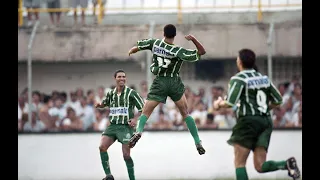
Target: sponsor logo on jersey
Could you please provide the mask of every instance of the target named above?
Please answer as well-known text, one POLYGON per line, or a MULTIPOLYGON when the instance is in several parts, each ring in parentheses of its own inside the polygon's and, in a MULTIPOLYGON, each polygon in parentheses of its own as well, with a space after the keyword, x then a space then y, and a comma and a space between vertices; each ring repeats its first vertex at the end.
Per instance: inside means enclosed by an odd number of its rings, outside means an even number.
POLYGON ((128 107, 110 107, 110 111, 109 116, 117 116, 121 115, 125 116, 129 115, 128 111, 128 107))
POLYGON ((263 76, 262 77, 258 77, 248 78, 247 84, 248 82, 248 88, 250 89, 254 89, 259 88, 268 87, 270 86, 270 82, 268 78, 269 77, 263 76))
POLYGON ((154 45, 153 51, 155 54, 169 56, 173 56, 173 54, 172 54, 164 49, 164 48, 159 47, 155 46, 154 45))

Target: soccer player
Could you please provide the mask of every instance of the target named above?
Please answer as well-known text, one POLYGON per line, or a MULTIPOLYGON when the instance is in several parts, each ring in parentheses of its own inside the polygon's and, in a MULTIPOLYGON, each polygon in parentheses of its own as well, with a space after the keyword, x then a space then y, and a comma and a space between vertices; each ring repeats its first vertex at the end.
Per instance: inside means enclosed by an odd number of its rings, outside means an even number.
POLYGON ((125 85, 126 81, 126 73, 122 70, 118 70, 114 73, 114 77, 116 82, 116 87, 108 92, 106 96, 101 103, 95 105, 96 108, 100 108, 109 107, 110 109, 109 118, 110 124, 102 134, 100 145, 99 147, 102 165, 106 176, 103 180, 114 180, 113 176, 111 175, 111 171, 109 165, 109 158, 107 150, 117 139, 122 145, 122 149, 124 160, 126 164, 129 177, 130 180, 135 180, 134 169, 134 164, 132 159, 130 155, 130 149, 128 145, 130 139, 134 132, 133 128, 136 124, 137 118, 134 118, 134 108, 136 107, 139 111, 138 115, 140 115, 143 107, 144 106, 144 102, 140 95, 134 90, 130 88, 125 85))
POLYGON ((256 58, 255 53, 251 50, 247 49, 243 49, 239 51, 237 59, 237 66, 240 72, 238 73, 230 79, 227 98, 224 101, 220 96, 214 103, 214 109, 227 108, 234 106, 240 101, 237 113, 237 123, 233 128, 232 134, 230 138, 227 142, 234 147, 234 152, 235 156, 234 163, 236 171, 236 180, 249 180, 246 170, 246 162, 250 152, 252 150, 254 154, 254 166, 258 173, 264 173, 279 170, 288 170, 288 175, 294 179, 299 178, 300 176, 300 172, 295 158, 294 157, 281 161, 266 161, 267 152, 271 135, 273 128, 273 123, 270 116, 270 110, 281 105, 282 101, 281 95, 277 89, 269 79, 268 77, 254 70, 256 58))
POLYGON ((135 133, 130 140, 129 145, 132 148, 141 137, 145 125, 147 120, 150 116, 154 109, 160 102, 165 103, 168 96, 174 101, 180 112, 194 140, 197 150, 200 155, 204 154, 205 150, 202 145, 194 119, 189 115, 187 103, 185 95, 184 96, 185 87, 179 75, 180 69, 184 61, 185 62, 194 62, 199 60, 201 55, 206 53, 204 48, 200 42, 192 35, 185 36, 186 39, 193 42, 197 49, 195 50, 186 49, 173 44, 176 33, 176 26, 169 24, 164 27, 164 39, 154 39, 152 38, 138 41, 136 46, 132 47, 129 52, 129 56, 139 51, 145 50, 149 50, 153 53, 152 64, 150 68, 151 72, 156 76, 150 88, 144 108, 141 115, 138 120, 138 124, 135 133))

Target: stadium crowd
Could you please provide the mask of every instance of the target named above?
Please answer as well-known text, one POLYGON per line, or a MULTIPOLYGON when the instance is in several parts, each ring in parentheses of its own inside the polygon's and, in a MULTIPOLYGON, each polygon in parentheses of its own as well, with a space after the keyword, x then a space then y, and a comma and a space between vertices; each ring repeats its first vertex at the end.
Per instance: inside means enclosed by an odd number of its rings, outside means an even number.
MULTIPOLYGON (((78 14, 79 10, 77 10, 78 7, 83 8, 80 10, 81 14, 81 26, 86 26, 85 18, 86 14, 86 8, 88 8, 91 4, 92 6, 92 14, 94 15, 95 19, 94 23, 97 24, 97 16, 98 14, 97 9, 99 5, 99 1, 97 0, 70 0, 66 3, 68 4, 67 6, 73 9, 74 23, 75 26, 78 25, 78 14)), ((34 10, 32 9, 42 8, 42 4, 45 4, 46 9, 47 8, 54 9, 63 8, 61 4, 61 0, 23 0, 22 3, 22 7, 24 7, 28 10, 34 10)), ((28 12, 27 15, 27 26, 30 27, 35 24, 35 22, 39 20, 39 12, 28 12)), ((59 26, 60 24, 61 12, 49 12, 51 24, 52 24, 52 27, 59 26)), ((102 6, 105 6, 106 2, 106 0, 101 0, 102 6)), ((20 5, 20 1, 18 1, 18 9, 20 5)), ((102 16, 104 16, 104 11, 102 11, 102 16)), ((19 22, 19 17, 18 19, 18 24, 19 22)))
MULTIPOLYGON (((19 132, 44 132, 48 131, 52 132, 73 131, 94 131, 101 132, 108 126, 108 108, 104 109, 95 109, 93 104, 101 102, 104 97, 105 93, 115 86, 108 88, 101 86, 96 91, 91 89, 86 92, 81 88, 78 88, 74 91, 68 93, 64 92, 54 91, 49 95, 36 91, 32 91, 32 100, 33 104, 31 108, 32 114, 32 119, 30 123, 28 120, 28 89, 25 89, 20 95, 18 99, 18 128, 19 132)), ((199 88, 198 92, 194 92, 187 86, 185 92, 188 103, 191 116, 195 119, 199 129, 230 129, 236 124, 235 113, 236 107, 225 110, 213 111, 212 106, 213 101, 220 96, 225 97, 226 91, 223 87, 213 86, 210 92, 206 93, 204 88, 199 88)), ((283 97, 283 104, 278 108, 273 110, 272 116, 274 124, 274 128, 302 128, 302 87, 299 78, 294 77, 292 81, 278 84, 278 88, 283 97)), ((146 130, 185 130, 186 126, 172 100, 168 98, 166 104, 161 104, 155 108, 147 123, 146 130)), ((146 82, 142 81, 138 90, 133 86, 130 87, 136 90, 146 100, 148 90, 146 82)))

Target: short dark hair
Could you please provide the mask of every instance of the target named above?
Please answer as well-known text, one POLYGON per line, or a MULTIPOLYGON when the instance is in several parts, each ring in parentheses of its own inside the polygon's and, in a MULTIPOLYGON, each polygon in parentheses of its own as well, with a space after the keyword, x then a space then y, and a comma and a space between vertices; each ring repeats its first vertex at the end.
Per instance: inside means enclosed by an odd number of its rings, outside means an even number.
POLYGON ((117 74, 123 72, 121 73, 125 73, 126 74, 124 70, 121 69, 117 70, 114 74, 114 78, 116 78, 117 74))
POLYGON ((176 28, 175 26, 171 24, 167 24, 164 28, 164 36, 168 38, 174 38, 176 35, 176 28))
POLYGON ((252 50, 248 49, 241 49, 239 52, 239 57, 242 63, 243 68, 247 68, 250 69, 254 68, 256 59, 256 55, 255 54, 252 50))

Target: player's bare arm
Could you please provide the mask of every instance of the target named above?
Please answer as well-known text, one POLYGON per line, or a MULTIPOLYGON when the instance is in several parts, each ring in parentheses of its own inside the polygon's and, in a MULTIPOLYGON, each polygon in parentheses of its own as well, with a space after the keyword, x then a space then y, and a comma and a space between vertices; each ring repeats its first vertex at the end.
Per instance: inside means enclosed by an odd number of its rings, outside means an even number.
POLYGON ((225 100, 222 99, 222 97, 219 97, 215 102, 214 100, 214 104, 213 106, 214 110, 219 110, 221 108, 229 108, 233 107, 232 105, 225 100))
POLYGON ((132 53, 133 54, 139 51, 139 48, 136 46, 135 46, 130 49, 128 55, 129 53, 129 57, 132 53))
POLYGON ((199 56, 200 55, 204 55, 206 52, 203 46, 193 35, 189 34, 190 35, 186 35, 185 37, 188 41, 192 41, 196 47, 198 51, 199 56))

